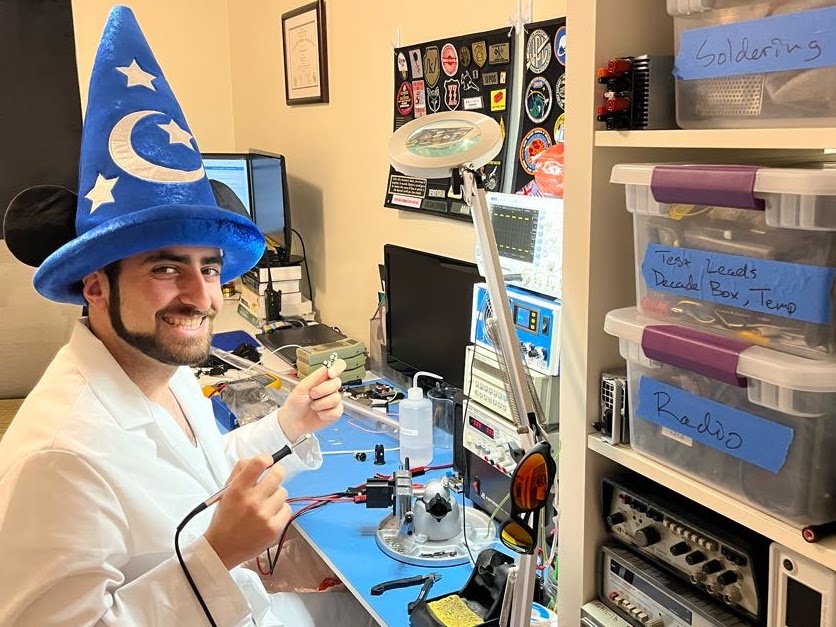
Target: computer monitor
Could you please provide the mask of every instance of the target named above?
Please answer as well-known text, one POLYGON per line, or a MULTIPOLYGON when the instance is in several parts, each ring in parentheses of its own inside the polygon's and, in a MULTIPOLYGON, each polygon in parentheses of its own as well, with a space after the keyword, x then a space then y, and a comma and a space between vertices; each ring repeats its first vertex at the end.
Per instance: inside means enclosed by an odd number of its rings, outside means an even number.
POLYGON ((279 261, 288 262, 290 255, 292 236, 289 196, 286 175, 286 163, 283 155, 251 152, 250 157, 253 202, 255 209, 255 222, 264 235, 276 242, 284 249, 279 251, 279 261))
POLYGON ((250 169, 247 155, 239 154, 213 154, 211 155, 202 155, 204 169, 209 180, 222 183, 231 190, 243 206, 250 218, 253 216, 252 205, 250 169))
POLYGON ((292 235, 289 198, 286 175, 285 158, 281 155, 252 151, 248 153, 207 153, 202 155, 204 169, 217 194, 219 188, 227 194, 231 191, 240 202, 247 214, 256 224, 263 233, 278 245, 277 249, 271 252, 270 260, 281 263, 289 261, 292 235))
POLYGON ((386 243, 384 247, 384 277, 387 302, 386 328, 387 332, 387 361, 389 366, 409 376, 420 370, 428 371, 443 377, 444 381, 461 390, 464 383, 465 348, 469 343, 471 320, 473 285, 484 281, 478 271, 476 264, 386 243))

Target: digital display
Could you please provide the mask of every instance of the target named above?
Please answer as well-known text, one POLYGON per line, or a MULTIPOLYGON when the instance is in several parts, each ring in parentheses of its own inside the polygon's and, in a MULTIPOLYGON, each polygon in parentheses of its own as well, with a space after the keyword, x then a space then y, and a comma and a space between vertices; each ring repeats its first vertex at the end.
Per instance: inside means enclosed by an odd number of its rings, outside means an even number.
POLYGON ((786 615, 782 623, 782 627, 816 627, 821 625, 821 618, 822 596, 819 592, 803 584, 791 577, 787 577, 786 615))
POLYGON ((515 324, 522 327, 527 328, 530 314, 529 310, 519 306, 515 306, 515 324))
POLYGON ((494 429, 486 425, 477 419, 472 416, 468 418, 470 426, 476 429, 482 433, 493 439, 494 439, 495 435, 494 429))
POLYGON ((537 322, 538 314, 537 312, 515 304, 514 307, 514 311, 515 325, 523 329, 530 330, 537 328, 537 322))

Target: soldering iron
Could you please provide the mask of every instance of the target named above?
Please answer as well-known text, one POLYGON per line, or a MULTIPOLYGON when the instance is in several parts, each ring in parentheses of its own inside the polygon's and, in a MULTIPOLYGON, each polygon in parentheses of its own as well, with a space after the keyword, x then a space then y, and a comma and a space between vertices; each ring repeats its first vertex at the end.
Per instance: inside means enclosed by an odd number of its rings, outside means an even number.
MULTIPOLYGON (((182 530, 190 520, 203 511, 220 500, 229 485, 227 484, 207 499, 195 507, 183 520, 177 527, 175 535, 175 551, 182 569, 211 626, 218 627, 213 618, 194 581, 182 557, 179 546, 179 536, 182 530)), ((294 442, 286 445, 272 454, 272 462, 268 468, 271 467, 289 455, 301 444, 311 438, 311 434, 305 434, 294 442)))

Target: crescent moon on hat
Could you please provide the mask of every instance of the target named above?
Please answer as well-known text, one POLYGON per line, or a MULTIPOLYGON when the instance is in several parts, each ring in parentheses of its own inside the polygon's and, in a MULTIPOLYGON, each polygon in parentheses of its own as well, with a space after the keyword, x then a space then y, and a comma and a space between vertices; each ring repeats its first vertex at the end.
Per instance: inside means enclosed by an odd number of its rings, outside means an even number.
POLYGON ((115 164, 128 174, 143 180, 156 183, 189 183, 201 180, 204 176, 204 171, 202 165, 194 170, 181 170, 152 163, 139 155, 135 150, 131 142, 132 134, 135 125, 148 116, 157 114, 166 115, 162 112, 153 110, 143 110, 128 114, 118 121, 111 131, 108 144, 109 152, 115 164))

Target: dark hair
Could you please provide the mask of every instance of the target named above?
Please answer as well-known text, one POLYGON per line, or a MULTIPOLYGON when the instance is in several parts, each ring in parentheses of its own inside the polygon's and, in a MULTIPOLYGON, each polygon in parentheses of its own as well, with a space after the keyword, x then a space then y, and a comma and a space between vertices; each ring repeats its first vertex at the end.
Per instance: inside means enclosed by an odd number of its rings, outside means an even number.
POLYGON ((118 282, 121 266, 121 260, 116 260, 103 268, 102 270, 107 278, 110 286, 116 285, 118 282))

